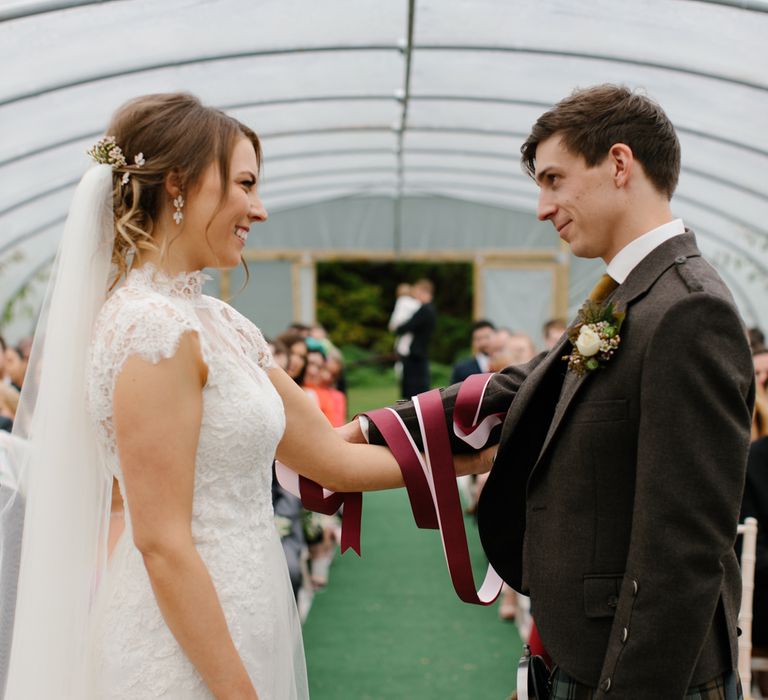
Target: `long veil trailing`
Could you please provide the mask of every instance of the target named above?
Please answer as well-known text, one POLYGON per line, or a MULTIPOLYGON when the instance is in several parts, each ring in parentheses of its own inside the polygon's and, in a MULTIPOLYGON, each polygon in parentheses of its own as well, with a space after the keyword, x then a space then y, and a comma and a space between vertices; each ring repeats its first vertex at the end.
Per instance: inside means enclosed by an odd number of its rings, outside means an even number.
POLYGON ((89 613, 106 559, 106 541, 112 480, 102 463, 86 405, 86 375, 93 324, 106 297, 113 238, 112 167, 98 164, 87 171, 76 189, 36 333, 13 434, 0 442, 0 700, 42 699, 81 700, 86 672, 89 613))

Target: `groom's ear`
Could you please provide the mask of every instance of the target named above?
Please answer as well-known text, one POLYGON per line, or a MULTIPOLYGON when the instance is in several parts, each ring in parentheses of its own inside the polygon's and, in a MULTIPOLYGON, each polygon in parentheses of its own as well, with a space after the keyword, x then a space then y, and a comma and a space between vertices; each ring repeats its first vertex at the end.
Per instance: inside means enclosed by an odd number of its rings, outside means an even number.
POLYGON ((634 156, 631 148, 627 145, 623 143, 615 143, 609 150, 608 157, 611 169, 612 178, 616 187, 621 188, 625 187, 628 183, 634 167, 634 156))

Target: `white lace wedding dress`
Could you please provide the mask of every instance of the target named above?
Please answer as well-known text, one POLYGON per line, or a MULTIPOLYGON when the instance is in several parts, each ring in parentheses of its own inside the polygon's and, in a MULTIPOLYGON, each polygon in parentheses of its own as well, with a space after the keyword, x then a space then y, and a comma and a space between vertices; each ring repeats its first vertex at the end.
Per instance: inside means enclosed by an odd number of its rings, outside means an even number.
MULTIPOLYGON (((196 546, 213 579, 235 645, 262 700, 302 700, 308 696, 301 632, 282 548, 274 526, 271 498, 271 465, 285 422, 282 401, 264 371, 273 361, 260 330, 228 305, 201 293, 204 275, 198 271, 171 278, 149 265, 131 272, 123 285, 106 302, 96 323, 89 372, 88 401, 109 471, 122 483, 112 420, 112 398, 116 379, 127 358, 135 354, 154 363, 174 355, 183 332, 196 331, 209 374, 203 392, 203 416, 196 458, 192 529, 196 546)), ((213 697, 169 630, 158 608, 142 558, 132 541, 129 501, 124 532, 115 549, 95 600, 91 678, 93 699, 138 700, 161 698, 168 700, 194 700, 213 697)))

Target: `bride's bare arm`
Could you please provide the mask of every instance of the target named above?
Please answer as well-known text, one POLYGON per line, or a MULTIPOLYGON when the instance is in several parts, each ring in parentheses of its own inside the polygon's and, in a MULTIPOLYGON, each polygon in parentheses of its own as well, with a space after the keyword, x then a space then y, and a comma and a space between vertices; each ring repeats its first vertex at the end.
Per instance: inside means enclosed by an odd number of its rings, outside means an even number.
POLYGON ((168 626, 216 698, 230 700, 255 700, 257 695, 231 638, 218 597, 209 573, 194 544, 191 529, 195 460, 202 414, 202 391, 207 371, 202 359, 196 334, 184 333, 175 356, 153 364, 138 357, 129 358, 119 376, 114 393, 114 417, 117 445, 125 481, 126 499, 133 529, 133 539, 143 558, 160 609, 168 626))
MULTIPOLYGON (((286 413, 286 430, 277 450, 277 458, 297 472, 335 491, 365 491, 389 489, 403 486, 402 474, 391 452, 386 447, 364 444, 353 444, 345 441, 331 426, 314 401, 304 393, 282 369, 274 368, 269 370, 269 376, 282 398, 286 413)), ((454 458, 454 465, 457 475, 487 471, 491 467, 492 457, 490 450, 454 458)))

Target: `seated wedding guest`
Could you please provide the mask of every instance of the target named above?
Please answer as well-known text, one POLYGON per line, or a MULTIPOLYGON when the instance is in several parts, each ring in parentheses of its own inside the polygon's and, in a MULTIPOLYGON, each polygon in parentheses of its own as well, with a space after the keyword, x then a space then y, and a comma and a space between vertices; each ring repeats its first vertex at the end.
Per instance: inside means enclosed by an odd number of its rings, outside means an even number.
POLYGON ((5 370, 11 384, 17 391, 21 391, 28 363, 28 357, 24 356, 23 350, 18 347, 8 347, 5 352, 5 370))
POLYGON ((512 360, 510 364, 519 365, 527 362, 537 355, 537 350, 531 336, 523 332, 515 332, 507 342, 507 348, 510 353, 512 360))
POLYGON ((278 366, 287 371, 289 360, 289 351, 285 344, 279 340, 275 340, 268 343, 273 356, 273 358, 278 366))
POLYGON ((758 350, 758 354, 753 356, 755 364, 755 406, 752 416, 752 441, 757 440, 768 435, 768 387, 766 387, 766 378, 764 375, 767 371, 761 364, 762 358, 768 359, 768 352, 758 350))
POLYGON ((25 336, 15 345, 19 351, 21 355, 25 360, 29 360, 32 347, 33 339, 31 336, 25 336))
POLYGON ((343 372, 343 359, 339 350, 330 352, 319 375, 320 386, 327 396, 330 413, 328 417, 334 427, 342 426, 347 420, 347 397, 338 387, 338 381, 343 372))
POLYGON ((298 334, 304 338, 309 337, 311 328, 309 326, 300 322, 294 322, 289 325, 287 330, 298 334))
POLYGON ((0 415, 8 418, 12 421, 15 417, 19 401, 19 392, 11 386, 0 382, 0 415))
POLYGON ((306 547, 303 525, 303 508, 300 498, 283 489, 278 482, 273 468, 272 491, 272 499, 276 529, 277 529, 285 555, 294 596, 298 600, 299 591, 303 582, 302 556, 306 547))
POLYGON ((497 343, 497 348, 491 357, 490 362, 490 371, 497 372, 511 365, 521 365, 531 360, 537 354, 535 346, 532 339, 528 334, 520 332, 510 332, 509 335, 502 344, 497 343))
POLYGON ((490 356, 494 350, 496 333, 494 324, 488 320, 482 319, 472 323, 471 338, 472 357, 457 362, 453 367, 450 383, 452 384, 462 381, 471 375, 490 371, 490 356))
POLYGON ((9 383, 6 373, 5 368, 5 353, 7 348, 7 344, 5 340, 1 334, 0 337, 0 381, 7 383, 9 383))
POLYGON ((753 349, 753 362, 755 367, 756 381, 762 388, 768 390, 768 347, 764 346, 760 346, 753 349))
POLYGON ((282 333, 276 340, 284 344, 288 350, 288 366, 286 370, 287 374, 298 384, 302 384, 306 367, 307 349, 304 337, 296 331, 289 330, 282 333))
POLYGON ((510 328, 506 327, 497 327, 495 335, 494 352, 506 347, 507 343, 514 333, 510 328))
POLYGON ((544 339, 544 344, 546 349, 549 350, 553 349, 562 335, 565 331, 567 327, 566 321, 560 318, 548 320, 543 326, 542 331, 544 339))
POLYGON ((328 335, 326 330, 320 323, 316 323, 311 326, 309 337, 314 339, 320 342, 325 352, 326 363, 330 362, 333 355, 337 356, 340 363, 335 374, 334 386, 346 396, 347 392, 347 385, 343 362, 343 357, 341 351, 333 342, 328 335))
POLYGON ((323 413, 333 426, 333 411, 330 399, 321 382, 321 376, 326 364, 324 348, 315 338, 307 337, 305 343, 307 347, 306 366, 302 386, 307 394, 315 400, 323 413))

